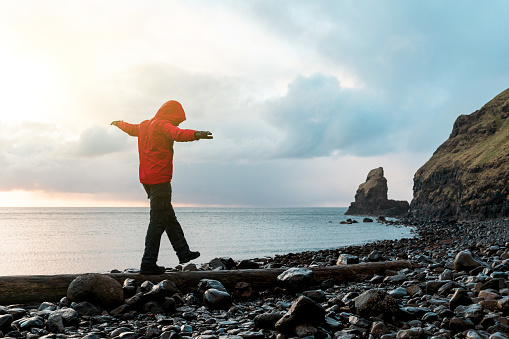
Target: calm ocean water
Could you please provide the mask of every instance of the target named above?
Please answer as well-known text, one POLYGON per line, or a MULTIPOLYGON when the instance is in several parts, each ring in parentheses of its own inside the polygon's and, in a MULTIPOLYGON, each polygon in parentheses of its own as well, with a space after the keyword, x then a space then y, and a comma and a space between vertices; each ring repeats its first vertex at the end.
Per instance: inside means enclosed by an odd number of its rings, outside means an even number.
MULTIPOLYGON (((143 250, 145 233, 149 220, 149 208, 0 208, 0 275, 21 275, 105 272, 115 269, 138 268, 143 250)), ((398 239, 412 236, 409 228, 388 226, 377 223, 362 223, 363 217, 343 216, 347 208, 175 208, 177 217, 182 225, 191 249, 200 251, 202 255, 195 263, 204 263, 216 257, 228 256, 238 260, 311 250, 328 249, 386 239, 398 239), (341 225, 340 220, 357 219, 359 224, 341 225)), ((167 238, 163 235, 158 264, 173 267, 179 264, 167 238)))

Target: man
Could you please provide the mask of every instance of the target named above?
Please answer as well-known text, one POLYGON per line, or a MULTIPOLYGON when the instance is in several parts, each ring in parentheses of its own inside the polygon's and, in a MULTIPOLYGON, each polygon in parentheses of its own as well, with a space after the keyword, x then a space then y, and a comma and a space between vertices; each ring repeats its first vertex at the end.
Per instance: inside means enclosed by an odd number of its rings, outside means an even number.
POLYGON ((179 124, 186 120, 185 113, 179 102, 171 100, 163 104, 152 119, 143 121, 139 124, 131 124, 121 121, 114 121, 110 124, 118 127, 129 135, 138 137, 139 167, 139 178, 150 200, 150 221, 145 240, 145 248, 140 269, 140 274, 161 274, 165 272, 165 267, 157 265, 161 236, 166 231, 173 248, 178 256, 180 264, 188 262, 199 257, 201 253, 190 250, 181 227, 176 218, 174 210, 171 204, 171 183, 173 167, 173 147, 174 141, 181 142, 213 138, 211 132, 177 128, 179 124))

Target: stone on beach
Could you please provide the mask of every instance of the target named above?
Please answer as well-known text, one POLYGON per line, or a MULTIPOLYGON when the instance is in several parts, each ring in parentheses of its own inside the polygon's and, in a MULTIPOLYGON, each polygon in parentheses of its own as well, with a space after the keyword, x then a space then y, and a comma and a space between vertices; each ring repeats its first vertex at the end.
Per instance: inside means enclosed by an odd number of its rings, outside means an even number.
POLYGON ((380 289, 370 289, 354 299, 355 308, 358 314, 364 317, 377 317, 391 320, 399 315, 399 306, 392 296, 391 296, 386 292, 380 289))
POLYGON ((295 334, 295 329, 298 325, 307 324, 318 325, 325 321, 325 311, 321 306, 305 296, 302 296, 296 299, 286 314, 281 319, 276 322, 275 327, 278 332, 288 335, 292 335, 295 334))
POLYGON ((283 287, 293 291, 301 291, 308 288, 312 278, 313 272, 312 270, 305 268, 291 268, 281 273, 277 278, 277 280, 281 285, 283 287))
POLYGON ((114 279, 106 275, 100 274, 85 274, 78 277, 72 281, 67 290, 67 297, 74 302, 79 302, 86 301, 92 304, 103 307, 107 309, 112 309, 123 303, 124 299, 124 293, 122 285, 114 279))
POLYGON ((219 290, 214 288, 210 288, 205 291, 203 295, 203 301, 204 305, 211 309, 227 309, 232 305, 232 300, 230 294, 225 291, 219 290))
POLYGON ((341 254, 340 254, 337 261, 337 265, 341 265, 358 264, 359 262, 359 257, 354 255, 343 253, 341 254))
POLYGON ((454 263, 454 267, 456 271, 470 271, 476 268, 481 266, 485 266, 485 264, 473 256, 471 252, 467 250, 458 253, 455 258, 454 263))

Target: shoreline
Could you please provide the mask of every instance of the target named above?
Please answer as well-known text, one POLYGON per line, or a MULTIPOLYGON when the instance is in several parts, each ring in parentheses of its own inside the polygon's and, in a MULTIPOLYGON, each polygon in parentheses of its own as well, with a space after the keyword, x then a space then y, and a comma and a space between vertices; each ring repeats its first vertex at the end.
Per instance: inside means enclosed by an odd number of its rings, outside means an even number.
MULTIPOLYGON (((52 338, 105 338, 137 338, 142 337, 215 339, 228 337, 235 339, 263 338, 280 339, 297 336, 323 339, 356 338, 424 338, 428 337, 447 338, 508 338, 509 332, 509 226, 507 218, 487 221, 454 223, 445 221, 433 222, 405 221, 406 226, 415 227, 415 237, 396 240, 386 240, 355 246, 349 246, 333 249, 288 254, 265 258, 255 258, 250 261, 262 263, 263 268, 317 267, 335 265, 340 253, 359 257, 360 262, 379 261, 409 260, 413 267, 368 277, 361 281, 333 284, 325 281, 304 291, 294 292, 280 287, 256 292, 249 298, 234 298, 231 307, 221 310, 214 310, 203 306, 200 300, 188 294, 175 299, 176 307, 172 313, 157 313, 138 310, 115 314, 106 312, 92 316, 79 316, 79 323, 63 327, 59 335, 48 331, 48 313, 44 314, 33 306, 16 305, 25 310, 20 319, 40 317, 43 325, 39 327, 35 326, 26 331, 19 329, 9 333, 2 329, 0 312, 0 329, 4 334, 52 338), (274 322, 268 325, 259 322, 261 318, 287 315, 302 296, 308 296, 324 311, 325 319, 317 324, 304 321, 295 328, 296 332, 282 334, 274 329, 274 322), (396 303, 399 309, 397 316, 389 317, 363 314, 358 305, 359 297, 375 288, 396 303), (473 268, 457 264, 458 254, 469 250, 478 265, 473 268)), ((70 306, 61 303, 54 304, 55 309, 70 306)), ((10 308, 4 307, 5 314, 10 308)))

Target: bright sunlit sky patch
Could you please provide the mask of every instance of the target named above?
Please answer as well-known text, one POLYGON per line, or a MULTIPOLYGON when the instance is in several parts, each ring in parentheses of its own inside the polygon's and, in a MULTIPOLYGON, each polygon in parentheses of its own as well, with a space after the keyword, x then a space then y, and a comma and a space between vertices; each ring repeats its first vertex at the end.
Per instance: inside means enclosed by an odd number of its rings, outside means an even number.
POLYGON ((471 113, 509 86, 509 45, 505 43, 509 26, 507 1, 305 1, 136 1, 0 0, 0 206, 146 206, 147 200, 138 178, 137 141, 109 124, 114 119, 137 123, 152 117, 165 100, 180 100, 189 118, 180 127, 212 131, 215 139, 175 145, 174 204, 185 206, 347 206, 370 170, 383 165, 389 184, 389 198, 411 200, 414 173, 447 138, 458 115, 471 113))

